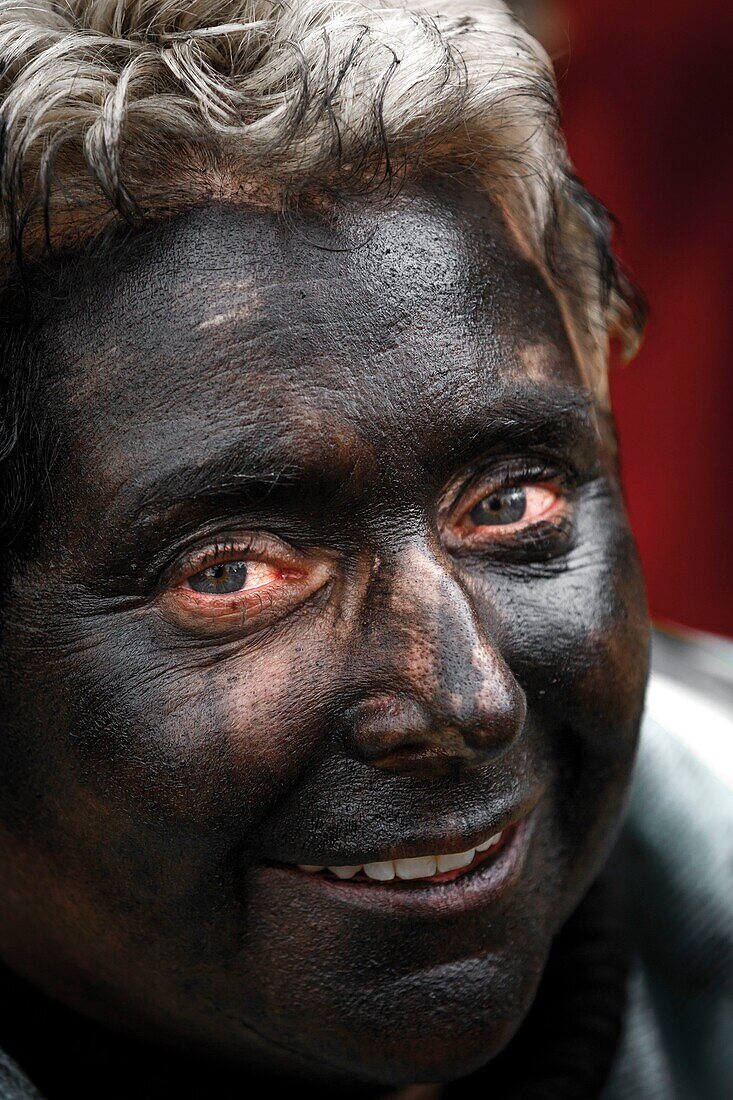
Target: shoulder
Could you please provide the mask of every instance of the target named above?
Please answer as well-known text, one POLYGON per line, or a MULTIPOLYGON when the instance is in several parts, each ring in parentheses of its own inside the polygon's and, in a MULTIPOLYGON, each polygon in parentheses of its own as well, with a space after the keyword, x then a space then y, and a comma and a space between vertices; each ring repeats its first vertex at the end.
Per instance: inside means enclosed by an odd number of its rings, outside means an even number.
POLYGON ((729 932, 733 911, 733 887, 731 863, 733 856, 733 643, 707 636, 675 637, 656 633, 653 645, 652 672, 649 682, 636 771, 630 799, 625 836, 634 861, 644 877, 635 883, 646 914, 657 930, 668 926, 677 943, 691 947, 699 943, 703 930, 718 924, 729 932))
POLYGON ((42 1100, 41 1096, 22 1071, 8 1055, 0 1050, 0 1100, 42 1100))
POLYGON ((703 1097, 707 1100, 728 1097, 733 1074, 733 1000, 733 643, 703 635, 676 636, 657 633, 654 639, 652 665, 637 766, 622 843, 625 854, 634 936, 639 948, 638 964, 632 978, 626 1032, 617 1073, 607 1097, 642 1100, 703 1097))

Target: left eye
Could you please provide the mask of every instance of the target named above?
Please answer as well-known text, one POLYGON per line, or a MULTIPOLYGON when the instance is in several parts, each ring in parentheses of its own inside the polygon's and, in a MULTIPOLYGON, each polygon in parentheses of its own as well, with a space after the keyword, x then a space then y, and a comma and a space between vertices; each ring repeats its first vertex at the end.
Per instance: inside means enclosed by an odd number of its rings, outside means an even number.
POLYGON ((244 561, 230 561, 210 566, 191 576, 188 580, 189 587, 199 593, 210 595, 224 595, 239 592, 245 587, 249 571, 248 564, 244 561))
POLYGON ((562 497, 559 490, 549 485, 524 484, 497 488, 480 498, 465 515, 462 526, 465 534, 480 530, 486 532, 487 528, 506 528, 515 527, 519 529, 530 526, 555 513, 562 504, 562 497))

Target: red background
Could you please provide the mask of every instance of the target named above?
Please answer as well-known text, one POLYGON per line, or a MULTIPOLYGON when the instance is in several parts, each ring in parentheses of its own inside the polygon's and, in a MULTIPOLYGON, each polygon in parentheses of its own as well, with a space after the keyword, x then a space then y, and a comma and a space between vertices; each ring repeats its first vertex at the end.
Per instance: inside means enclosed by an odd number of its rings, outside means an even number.
POLYGON ((617 369, 612 384, 629 510, 645 568, 652 612, 656 617, 733 636, 732 546, 733 542, 733 323, 730 302, 732 258, 733 146, 730 108, 733 102, 733 6, 707 0, 656 3, 645 0, 567 0, 557 61, 567 138, 579 175, 621 220, 619 250, 648 294, 652 314, 645 344, 631 366, 617 369))

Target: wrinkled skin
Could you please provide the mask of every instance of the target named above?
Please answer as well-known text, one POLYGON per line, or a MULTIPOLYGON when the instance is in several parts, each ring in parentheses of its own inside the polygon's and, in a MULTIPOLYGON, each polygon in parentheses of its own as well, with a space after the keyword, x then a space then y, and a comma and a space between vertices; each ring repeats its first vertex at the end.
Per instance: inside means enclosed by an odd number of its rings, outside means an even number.
POLYGON ((42 989, 103 1022, 245 1063, 325 1080, 380 1085, 455 1079, 489 1060, 515 1033, 532 1002, 554 936, 597 872, 615 834, 632 765, 646 672, 647 626, 642 584, 617 482, 612 429, 591 405, 550 291, 512 243, 497 213, 470 185, 414 183, 387 209, 357 201, 333 223, 303 214, 288 223, 268 212, 210 206, 127 242, 109 261, 63 264, 43 329, 47 376, 43 396, 61 432, 40 548, 10 591, 3 638, 0 949, 8 963, 42 989), (459 906, 437 901, 414 912, 363 900, 281 864, 337 864, 412 851, 460 851, 462 840, 530 809, 532 826, 522 864, 506 891, 459 906), (181 606, 175 564, 193 550, 255 530, 298 557, 284 591, 218 617, 181 606), (508 466, 555 486, 565 511, 533 540, 462 542, 451 508, 470 482, 508 466))

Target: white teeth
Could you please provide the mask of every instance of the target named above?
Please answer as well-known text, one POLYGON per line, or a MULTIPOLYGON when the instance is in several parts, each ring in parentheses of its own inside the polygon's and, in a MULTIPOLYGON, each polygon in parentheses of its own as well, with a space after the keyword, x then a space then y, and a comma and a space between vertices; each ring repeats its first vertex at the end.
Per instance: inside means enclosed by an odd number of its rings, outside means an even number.
POLYGON ((502 832, 495 834, 486 841, 476 846, 476 851, 481 852, 485 851, 496 844, 501 840, 502 832))
POLYGON ((379 881, 389 881, 395 878, 395 867, 393 861, 389 861, 375 862, 364 864, 364 873, 370 878, 379 881))
POLYGON ((330 871, 337 877, 344 880, 352 878, 361 870, 361 865, 347 865, 345 866, 329 866, 328 869, 330 871))
POLYGON ((405 858, 394 861, 395 869, 397 877, 403 880, 409 880, 421 878, 431 877, 436 874, 437 866, 437 861, 435 856, 427 856, 425 857, 405 858))
MULTIPOLYGON (((465 868, 473 862, 476 854, 486 852, 501 841, 503 833, 499 832, 473 848, 464 852, 372 862, 364 865, 351 865, 329 866, 328 870, 339 879, 344 880, 352 879, 363 870, 367 878, 378 882, 387 882, 397 878, 401 880, 412 880, 432 877, 438 874, 465 868)), ((298 865, 301 870, 311 875, 319 873, 325 869, 322 865, 298 865)))
POLYGON ((440 873, 445 872, 461 868, 469 865, 473 860, 477 849, 471 849, 465 852, 442 855, 437 858, 437 868, 440 873))

